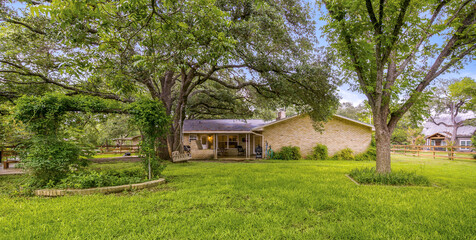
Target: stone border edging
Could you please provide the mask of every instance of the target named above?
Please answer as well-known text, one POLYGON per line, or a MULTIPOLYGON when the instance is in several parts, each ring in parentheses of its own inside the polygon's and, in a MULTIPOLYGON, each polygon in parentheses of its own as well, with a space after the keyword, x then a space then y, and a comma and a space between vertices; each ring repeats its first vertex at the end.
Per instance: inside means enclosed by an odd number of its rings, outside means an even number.
POLYGON ((362 185, 359 183, 350 176, 351 175, 345 174, 346 178, 347 177, 353 182, 357 185, 362 185))
POLYGON ((112 193, 121 192, 125 190, 135 190, 154 187, 162 183, 165 183, 165 179, 161 178, 160 179, 141 183, 116 186, 102 187, 97 188, 81 189, 47 189, 35 190, 34 193, 37 196, 41 196, 52 197, 68 195, 86 195, 98 193, 106 194, 107 193, 112 193))

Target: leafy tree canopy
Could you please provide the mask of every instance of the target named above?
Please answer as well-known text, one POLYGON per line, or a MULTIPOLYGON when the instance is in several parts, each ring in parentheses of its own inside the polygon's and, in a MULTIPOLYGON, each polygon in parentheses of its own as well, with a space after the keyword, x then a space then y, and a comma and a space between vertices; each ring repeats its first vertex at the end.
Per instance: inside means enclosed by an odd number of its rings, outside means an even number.
POLYGON ((476 26, 476 9, 474 0, 453 1, 392 0, 386 1, 368 0, 364 1, 356 0, 336 0, 332 1, 322 0, 321 3, 327 8, 327 13, 323 18, 328 22, 324 29, 332 48, 339 58, 338 63, 346 79, 357 84, 357 89, 365 94, 371 107, 376 131, 377 159, 377 172, 391 172, 390 147, 390 141, 391 135, 398 122, 411 107, 416 112, 423 112, 428 94, 424 91, 431 82, 442 74, 450 70, 458 70, 470 61, 474 59, 476 46, 475 34, 476 26), (437 36, 444 41, 433 41, 437 36))

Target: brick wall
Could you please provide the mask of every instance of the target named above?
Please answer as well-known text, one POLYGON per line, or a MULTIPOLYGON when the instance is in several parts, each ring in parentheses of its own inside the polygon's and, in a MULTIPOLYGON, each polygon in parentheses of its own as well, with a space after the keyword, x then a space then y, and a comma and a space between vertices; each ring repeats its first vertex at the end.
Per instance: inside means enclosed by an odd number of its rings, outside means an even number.
POLYGON ((303 115, 265 127, 263 133, 265 139, 275 152, 282 147, 291 145, 300 147, 301 153, 304 157, 312 152, 312 148, 318 143, 327 145, 330 157, 338 151, 348 147, 356 153, 364 152, 369 147, 371 140, 371 128, 357 123, 336 117, 324 124, 324 130, 321 134, 313 129, 312 122, 309 116, 303 115))

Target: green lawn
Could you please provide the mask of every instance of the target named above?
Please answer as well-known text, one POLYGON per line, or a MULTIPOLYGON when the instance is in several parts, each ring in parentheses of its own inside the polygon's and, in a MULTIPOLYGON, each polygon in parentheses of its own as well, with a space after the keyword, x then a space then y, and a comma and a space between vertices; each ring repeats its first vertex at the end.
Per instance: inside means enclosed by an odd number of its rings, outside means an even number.
MULTIPOLYGON (((373 166, 375 162, 323 161, 265 161, 257 163, 229 163, 199 162, 169 165, 164 173, 168 183, 155 189, 111 195, 71 196, 57 198, 17 197, 5 195, 16 183, 21 182, 21 177, 0 177, 0 236, 3 239, 198 239, 340 239, 476 239, 476 161, 456 161, 424 159, 397 155, 393 161, 393 168, 411 170, 428 177, 437 187, 358 186, 344 176, 355 167, 373 166)), ((93 168, 117 168, 131 166, 138 163, 119 163, 115 164, 94 164, 93 168)))

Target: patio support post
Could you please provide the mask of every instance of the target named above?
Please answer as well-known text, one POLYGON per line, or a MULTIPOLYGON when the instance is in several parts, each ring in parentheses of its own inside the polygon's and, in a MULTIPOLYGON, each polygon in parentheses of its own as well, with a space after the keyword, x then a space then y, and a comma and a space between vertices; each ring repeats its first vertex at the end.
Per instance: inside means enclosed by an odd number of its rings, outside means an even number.
POLYGON ((261 156, 263 160, 265 157, 266 150, 264 145, 265 143, 264 139, 264 135, 261 135, 261 142, 262 154, 261 156))
POLYGON ((250 137, 249 139, 249 134, 246 134, 246 154, 245 158, 248 158, 249 154, 249 144, 250 146, 249 141, 250 137))
POLYGON ((217 159, 217 150, 218 146, 217 142, 218 138, 217 139, 217 134, 215 134, 214 137, 214 159, 217 159))
POLYGON ((248 133, 248 158, 251 158, 251 152, 252 154, 251 147, 251 135, 252 134, 248 133))

